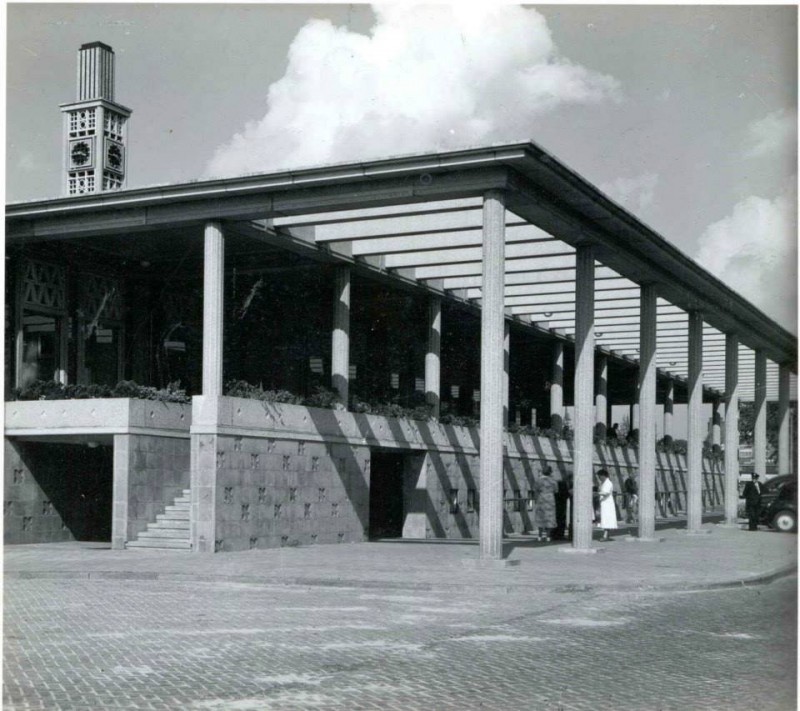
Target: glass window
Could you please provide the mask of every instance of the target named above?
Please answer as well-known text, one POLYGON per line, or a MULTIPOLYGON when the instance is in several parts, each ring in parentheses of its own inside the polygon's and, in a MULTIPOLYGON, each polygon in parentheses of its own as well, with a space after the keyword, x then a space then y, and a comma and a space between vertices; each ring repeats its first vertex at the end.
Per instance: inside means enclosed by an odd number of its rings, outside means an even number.
POLYGON ((89 334, 85 342, 85 352, 84 356, 86 378, 89 383, 113 386, 119 381, 119 350, 120 330, 116 327, 97 325, 89 334))
POLYGON ((57 380, 59 376, 60 364, 60 319, 53 316, 25 313, 23 317, 23 338, 22 359, 19 382, 20 386, 24 387, 37 380, 57 380))

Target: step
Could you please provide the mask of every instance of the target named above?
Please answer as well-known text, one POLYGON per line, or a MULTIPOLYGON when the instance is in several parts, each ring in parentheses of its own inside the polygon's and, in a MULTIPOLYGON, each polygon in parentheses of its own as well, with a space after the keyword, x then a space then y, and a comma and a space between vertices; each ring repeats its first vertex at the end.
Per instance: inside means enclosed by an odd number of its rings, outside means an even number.
POLYGON ((188 512, 190 511, 190 504, 186 504, 172 505, 167 505, 165 508, 165 513, 188 512))
POLYGON ((164 538, 189 540, 188 529, 170 529, 162 528, 156 529, 148 528, 147 530, 143 531, 138 534, 139 539, 145 538, 149 539, 156 538, 164 538))
POLYGON ((135 541, 128 542, 125 548, 151 548, 160 549, 191 550, 191 543, 187 540, 181 540, 162 538, 160 539, 142 539, 135 541))
POLYGON ((182 519, 172 519, 174 520, 162 521, 156 521, 158 522, 148 524, 148 530, 189 530, 191 521, 182 519))
POLYGON ((179 505, 190 505, 191 503, 191 498, 189 497, 179 497, 174 500, 174 504, 179 505))
POLYGON ((168 512, 164 514, 159 514, 155 517, 157 521, 176 520, 189 520, 190 516, 189 510, 182 511, 178 510, 179 511, 174 511, 168 512))

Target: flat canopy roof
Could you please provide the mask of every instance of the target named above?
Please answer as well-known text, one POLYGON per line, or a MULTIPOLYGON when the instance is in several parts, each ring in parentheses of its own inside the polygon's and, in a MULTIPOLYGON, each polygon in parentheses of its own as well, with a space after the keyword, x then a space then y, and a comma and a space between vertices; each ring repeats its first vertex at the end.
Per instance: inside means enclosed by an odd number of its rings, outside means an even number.
MULTIPOLYGON (((762 351, 773 364, 786 364, 796 373, 798 339, 572 170, 531 142, 240 177, 126 190, 13 204, 6 207, 6 237, 8 244, 124 233, 134 239, 137 232, 168 229, 218 220, 234 223, 238 232, 326 260, 345 261, 384 277, 480 305, 481 291, 481 198, 487 190, 503 190, 507 206, 505 304, 509 318, 568 340, 574 332, 575 246, 592 243, 596 259, 595 329, 598 348, 621 358, 637 360, 640 284, 654 284, 658 294, 658 365, 661 373, 685 378, 688 366, 688 311, 700 311, 704 321, 704 373, 706 386, 724 391, 724 333, 736 333, 740 344, 740 388, 746 400, 752 383, 753 351, 762 351)), ((770 380, 774 385, 776 368, 770 365, 770 380)))

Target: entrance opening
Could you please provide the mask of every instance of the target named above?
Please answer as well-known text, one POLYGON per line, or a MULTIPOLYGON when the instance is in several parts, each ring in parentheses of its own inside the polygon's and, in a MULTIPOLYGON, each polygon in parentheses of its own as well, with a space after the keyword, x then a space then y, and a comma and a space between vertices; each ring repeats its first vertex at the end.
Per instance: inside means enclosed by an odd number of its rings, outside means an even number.
POLYGON ((404 515, 403 498, 403 487, 405 458, 403 454, 395 452, 373 451, 371 455, 370 476, 369 523, 369 536, 371 540, 382 538, 397 538, 402 537, 404 515))
POLYGON ((23 537, 25 542, 46 542, 60 540, 111 542, 113 490, 113 447, 101 444, 96 445, 34 442, 20 443, 20 452, 31 475, 20 484, 18 494, 22 501, 34 502, 27 513, 30 517, 28 526, 31 533, 23 537))

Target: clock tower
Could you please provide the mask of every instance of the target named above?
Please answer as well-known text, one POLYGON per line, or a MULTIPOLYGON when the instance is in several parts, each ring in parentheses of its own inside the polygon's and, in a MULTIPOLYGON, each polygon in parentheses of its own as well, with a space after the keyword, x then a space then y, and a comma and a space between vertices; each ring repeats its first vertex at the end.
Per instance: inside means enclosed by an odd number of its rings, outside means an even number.
POLYGON ((101 42, 92 42, 81 46, 78 55, 77 80, 77 101, 61 105, 64 121, 65 160, 64 165, 64 193, 69 196, 103 192, 124 188, 126 181, 126 160, 128 121, 132 111, 114 101, 114 53, 111 47, 101 42))

